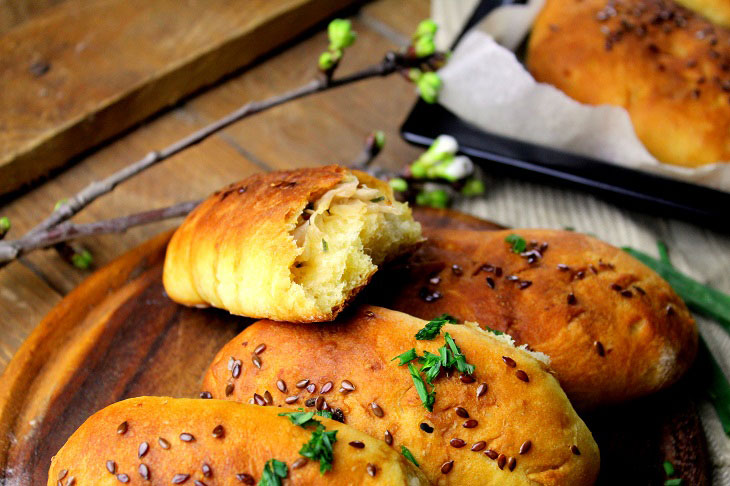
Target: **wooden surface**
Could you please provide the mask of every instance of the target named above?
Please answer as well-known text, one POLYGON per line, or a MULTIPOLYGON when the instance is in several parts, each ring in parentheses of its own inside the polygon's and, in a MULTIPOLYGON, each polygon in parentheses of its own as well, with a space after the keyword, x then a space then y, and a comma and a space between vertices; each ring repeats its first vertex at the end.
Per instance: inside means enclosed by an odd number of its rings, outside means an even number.
MULTIPOLYGON (((244 121, 129 181, 93 204, 74 219, 80 222, 88 222, 203 197, 229 182, 241 179, 256 171, 349 161, 357 155, 367 134, 374 129, 385 130, 388 141, 377 163, 393 168, 415 159, 420 151, 404 143, 398 136, 398 128, 416 98, 412 86, 396 76, 365 82, 298 101, 244 121)), ((11 218, 14 227, 8 237, 21 235, 51 211, 56 201, 76 192, 90 182, 110 174, 153 149, 162 147, 249 100, 262 98, 299 85, 316 74, 316 58, 327 44, 326 33, 318 32, 294 45, 151 121, 87 156, 71 167, 33 190, 6 202, 0 213, 11 218)), ((5 366, 24 339, 56 302, 90 274, 67 265, 52 251, 41 251, 27 256, 27 265, 16 262, 0 270, 0 369, 5 366)), ((360 40, 347 52, 342 67, 343 74, 376 61, 389 49, 400 46, 394 41, 405 42, 419 20, 429 15, 429 0, 379 0, 364 7, 352 18, 360 40)), ((93 252, 97 267, 176 223, 172 221, 131 230, 125 234, 85 239, 83 244, 93 252)))
POLYGON ((25 22, 19 12, 21 2, 15 1, 0 9, 7 17, 15 15, 14 20, 0 20, 0 24, 15 25, 0 36, 0 84, 4 87, 0 101, 0 194, 14 190, 64 164, 73 156, 130 127, 166 106, 254 60, 350 4, 354 0, 199 0, 182 3, 178 0, 66 0, 52 7, 45 2, 28 2, 25 22))
MULTIPOLYGON (((161 280, 164 251, 171 232, 166 232, 141 245, 94 274, 61 301, 44 319, 25 342, 0 379, 0 483, 9 486, 46 483, 49 460, 78 426, 91 414, 109 404, 129 397, 145 395, 195 397, 200 391, 202 376, 218 350, 252 321, 215 309, 196 309, 176 305, 165 295, 161 280)), ((598 485, 626 484, 663 485, 662 461, 669 458, 687 480, 693 473, 691 485, 707 486, 706 447, 696 412, 684 389, 676 389, 638 403, 610 409, 588 418, 602 452, 602 475, 598 485)), ((500 226, 468 216, 418 210, 415 217, 428 226, 495 230, 500 226)))

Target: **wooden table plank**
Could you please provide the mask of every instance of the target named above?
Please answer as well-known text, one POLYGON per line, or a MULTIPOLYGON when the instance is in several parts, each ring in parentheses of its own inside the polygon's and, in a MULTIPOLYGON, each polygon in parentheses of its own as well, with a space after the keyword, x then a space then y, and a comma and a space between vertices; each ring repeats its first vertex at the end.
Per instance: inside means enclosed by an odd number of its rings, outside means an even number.
POLYGON ((67 0, 0 36, 0 83, 4 91, 0 101, 0 194, 12 191, 62 165, 72 156, 94 146, 185 96, 248 63, 334 13, 353 0, 210 0, 181 3, 177 0, 67 0))

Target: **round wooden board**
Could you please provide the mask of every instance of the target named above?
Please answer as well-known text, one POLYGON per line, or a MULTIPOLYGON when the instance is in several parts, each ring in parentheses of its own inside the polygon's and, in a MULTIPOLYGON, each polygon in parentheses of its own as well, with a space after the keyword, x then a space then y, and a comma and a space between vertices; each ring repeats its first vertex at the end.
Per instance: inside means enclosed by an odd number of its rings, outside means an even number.
MULTIPOLYGON (((176 305, 166 295, 160 280, 166 245, 171 235, 169 231, 150 240, 95 273, 61 301, 41 322, 17 353, 0 378, 0 483, 7 486, 46 485, 50 459, 83 421, 96 411, 114 402, 130 397, 145 395, 197 397, 203 373, 218 350, 252 321, 213 309, 194 309, 176 305)), ((707 484, 706 447, 695 409, 685 394, 672 393, 672 407, 661 406, 661 413, 657 413, 657 403, 650 401, 614 409, 588 418, 601 447, 603 459, 602 483, 611 484, 619 477, 621 484, 662 484, 661 461, 665 457, 697 463, 693 470, 691 484, 707 484)), ((440 210, 418 210, 416 217, 429 226, 488 230, 501 229, 498 225, 458 213, 440 210)))

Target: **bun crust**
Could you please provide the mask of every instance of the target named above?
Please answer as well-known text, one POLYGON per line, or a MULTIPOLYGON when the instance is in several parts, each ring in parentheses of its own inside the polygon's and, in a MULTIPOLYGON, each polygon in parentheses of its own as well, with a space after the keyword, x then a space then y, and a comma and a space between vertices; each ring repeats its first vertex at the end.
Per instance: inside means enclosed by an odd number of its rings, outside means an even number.
POLYGON ((118 402, 94 414, 73 434, 53 459, 49 472, 48 486, 55 486, 62 476, 65 485, 74 477, 76 485, 118 486, 123 483, 116 475, 128 475, 128 484, 208 484, 238 486, 258 482, 266 462, 273 458, 286 462, 288 469, 287 485, 345 485, 378 484, 405 486, 429 485, 422 473, 382 442, 345 425, 320 417, 316 418, 329 430, 337 430, 337 440, 333 447, 333 468, 324 475, 320 475, 318 462, 310 461, 302 467, 293 470, 292 464, 301 457, 297 451, 310 439, 311 431, 292 424, 288 418, 277 416, 287 409, 261 407, 216 400, 141 397, 118 402), (144 481, 140 473, 140 464, 146 465, 149 481, 144 481), (348 445, 352 440, 364 443, 363 449, 356 449, 348 445), (183 482, 175 483, 172 478, 178 475, 189 475, 183 482), (368 474, 368 463, 376 467, 375 477, 368 474), (121 423, 126 423, 126 431, 121 435, 117 430, 121 423), (181 433, 191 434, 192 440, 182 441, 181 433), (219 425, 223 428, 217 435, 212 433, 219 425), (204 463, 209 469, 207 475, 203 473, 204 463), (168 442, 165 450, 160 438, 168 442), (250 479, 237 475, 250 474, 250 479))
POLYGON ((215 193, 194 210, 175 233, 168 245, 162 281, 168 294, 176 302, 190 306, 214 306, 239 315, 297 322, 327 321, 333 318, 367 283, 383 259, 399 254, 420 240, 420 226, 412 220, 409 207, 395 201, 389 185, 360 172, 353 172, 337 166, 258 174, 215 193))
POLYGON ((637 137, 659 161, 682 166, 693 167, 721 161, 730 161, 730 30, 715 25, 696 14, 667 0, 547 0, 533 27, 528 49, 528 67, 535 79, 555 86, 577 101, 594 105, 607 104, 624 107, 629 112, 637 137))
POLYGON ((426 229, 427 242, 401 265, 386 271, 373 286, 380 291, 374 302, 423 318, 432 318, 442 313, 508 333, 518 343, 547 354, 562 386, 576 408, 583 409, 625 401, 655 392, 677 381, 690 366, 696 354, 698 338, 696 325, 686 306, 666 282, 650 269, 621 250, 592 237, 569 231, 522 229, 489 232, 426 229), (527 257, 513 253, 505 238, 514 233, 525 239, 547 247, 532 264, 527 257), (458 276, 451 268, 458 266, 458 276), (436 291, 440 298, 431 299, 436 291))
POLYGON ((413 337, 427 322, 408 315, 382 308, 365 306, 343 316, 335 322, 321 325, 297 326, 265 320, 253 324, 226 345, 218 354, 205 376, 203 388, 215 397, 245 402, 270 392, 272 405, 283 405, 287 397, 298 396, 291 406, 316 406, 320 396, 329 408, 342 411, 346 423, 378 439, 384 439, 387 430, 392 435, 392 448, 407 447, 419 463, 422 470, 435 485, 590 485, 596 480, 599 466, 599 453, 591 433, 575 412, 548 367, 524 350, 515 348, 503 340, 472 325, 446 325, 439 336, 431 340, 417 340, 413 337), (445 331, 452 336, 469 363, 475 365, 474 382, 455 373, 434 379, 436 397, 432 413, 425 408, 415 388, 407 366, 399 366, 393 358, 414 347, 422 355, 424 350, 434 353, 443 345, 445 331), (227 365, 231 357, 244 361, 240 377, 234 378, 227 365), (248 356, 262 344, 267 346, 259 355, 261 368, 254 366, 248 356), (515 360, 515 369, 505 364, 504 355, 515 360), (518 369, 527 374, 528 383, 518 378, 518 369), (451 440, 464 440, 463 447, 453 447, 451 440), (476 391, 486 382, 486 391, 479 398, 476 391), (492 460, 485 451, 497 451, 492 460), (456 407, 463 407, 464 412, 456 412, 456 407))

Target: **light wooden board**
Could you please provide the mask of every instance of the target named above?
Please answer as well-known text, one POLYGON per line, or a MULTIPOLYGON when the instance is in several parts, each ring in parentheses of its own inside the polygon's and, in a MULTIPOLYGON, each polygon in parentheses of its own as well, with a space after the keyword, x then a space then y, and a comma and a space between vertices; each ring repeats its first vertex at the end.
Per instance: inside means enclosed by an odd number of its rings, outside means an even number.
POLYGON ((55 6, 37 9, 41 12, 0 36, 0 85, 4 87, 0 103, 0 194, 17 189, 65 163, 72 157, 133 125, 200 88, 245 65, 297 35, 352 2, 348 0, 213 0, 185 2, 174 0, 67 0, 55 6))

